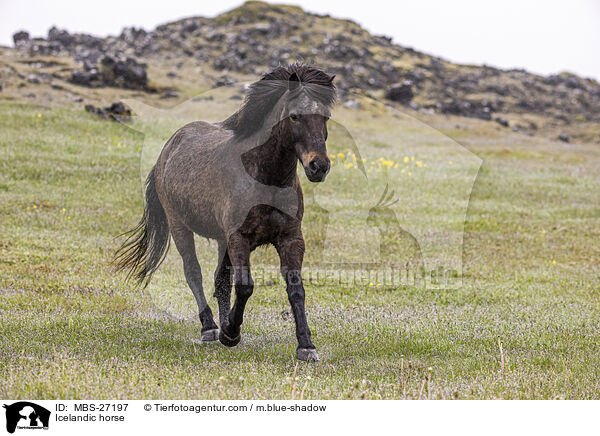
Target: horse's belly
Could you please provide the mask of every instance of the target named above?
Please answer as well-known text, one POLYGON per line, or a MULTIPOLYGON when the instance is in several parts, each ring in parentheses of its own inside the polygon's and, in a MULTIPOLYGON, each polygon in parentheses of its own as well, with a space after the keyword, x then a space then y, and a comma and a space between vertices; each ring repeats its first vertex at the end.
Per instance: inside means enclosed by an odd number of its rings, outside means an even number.
POLYGON ((214 214, 212 208, 206 204, 191 202, 180 207, 182 220, 187 227, 195 233, 208 238, 217 239, 222 239, 224 235, 222 228, 214 214))

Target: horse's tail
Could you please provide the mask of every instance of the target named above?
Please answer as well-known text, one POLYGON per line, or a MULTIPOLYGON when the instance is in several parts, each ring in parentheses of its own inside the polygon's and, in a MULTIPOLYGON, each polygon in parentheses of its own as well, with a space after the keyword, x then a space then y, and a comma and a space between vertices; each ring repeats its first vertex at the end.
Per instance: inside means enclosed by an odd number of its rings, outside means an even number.
POLYGON ((166 214, 157 194, 155 183, 155 169, 153 168, 146 179, 146 201, 144 214, 136 227, 122 235, 127 235, 128 237, 115 254, 114 263, 118 270, 128 271, 127 279, 133 278, 146 287, 152 276, 166 256, 170 243, 170 233, 166 214))

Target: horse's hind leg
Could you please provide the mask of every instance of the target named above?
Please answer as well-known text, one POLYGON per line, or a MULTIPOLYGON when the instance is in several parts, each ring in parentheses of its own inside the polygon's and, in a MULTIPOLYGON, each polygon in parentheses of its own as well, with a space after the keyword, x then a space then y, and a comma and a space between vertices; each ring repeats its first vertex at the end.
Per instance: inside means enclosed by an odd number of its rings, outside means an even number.
POLYGON ((241 338, 241 325, 243 322, 243 315, 246 303, 249 298, 252 294, 254 285, 250 272, 250 262, 249 264, 250 252, 249 243, 244 237, 239 234, 234 233, 229 239, 227 246, 227 251, 233 268, 234 276, 235 293, 236 295, 235 302, 224 322, 221 323, 221 330, 219 339, 225 346, 234 346, 238 344, 241 338))
POLYGON ((232 267, 228 252, 227 251, 227 245, 225 241, 218 241, 219 251, 219 263, 214 275, 215 287, 215 296, 218 302, 219 308, 219 320, 221 325, 225 324, 230 311, 230 304, 232 285, 232 267))
POLYGON ((194 242, 194 237, 192 232, 181 225, 177 226, 170 223, 171 234, 178 251, 182 257, 185 277, 187 282, 195 297, 199 310, 199 317, 202 324, 202 335, 201 337, 203 341, 212 341, 217 340, 219 331, 217 326, 214 321, 212 312, 206 300, 203 290, 201 269, 197 259, 194 242))

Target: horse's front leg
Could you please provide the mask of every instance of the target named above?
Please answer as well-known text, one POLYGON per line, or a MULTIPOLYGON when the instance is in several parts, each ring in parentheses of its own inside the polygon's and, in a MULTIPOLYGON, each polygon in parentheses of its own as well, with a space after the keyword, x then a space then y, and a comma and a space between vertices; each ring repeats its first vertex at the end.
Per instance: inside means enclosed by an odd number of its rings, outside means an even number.
POLYGON ((290 302, 296 325, 296 334, 298 342, 298 346, 296 356, 299 360, 310 361, 318 361, 319 357, 311 340, 311 333, 307 321, 305 309, 305 291, 302 280, 301 271, 305 247, 304 240, 301 232, 286 238, 282 238, 277 242, 276 246, 281 262, 281 272, 286 282, 288 298, 290 302))
POLYGON ((222 344, 232 347, 238 344, 241 338, 241 326, 243 322, 243 315, 246 303, 253 292, 254 283, 250 271, 250 246, 248 240, 238 233, 234 233, 229 239, 227 246, 227 252, 233 269, 235 293, 235 302, 224 322, 222 322, 219 339, 222 344))

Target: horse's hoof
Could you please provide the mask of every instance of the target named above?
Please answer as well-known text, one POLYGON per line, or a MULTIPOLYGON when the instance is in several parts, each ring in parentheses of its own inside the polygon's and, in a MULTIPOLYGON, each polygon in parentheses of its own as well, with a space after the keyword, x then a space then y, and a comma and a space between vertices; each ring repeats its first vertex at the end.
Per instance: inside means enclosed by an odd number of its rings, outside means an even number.
POLYGON ((319 361, 319 357, 315 349, 302 348, 298 348, 297 351, 296 356, 298 360, 307 361, 315 361, 313 362, 319 361))
POLYGON ((202 332, 201 338, 201 342, 208 342, 215 341, 219 339, 219 329, 213 329, 202 332))
POLYGON ((238 336, 234 338, 231 338, 225 334, 223 330, 221 330, 218 337, 220 342, 224 345, 228 347, 233 347, 237 345, 240 342, 241 338, 241 334, 238 334, 238 336))

